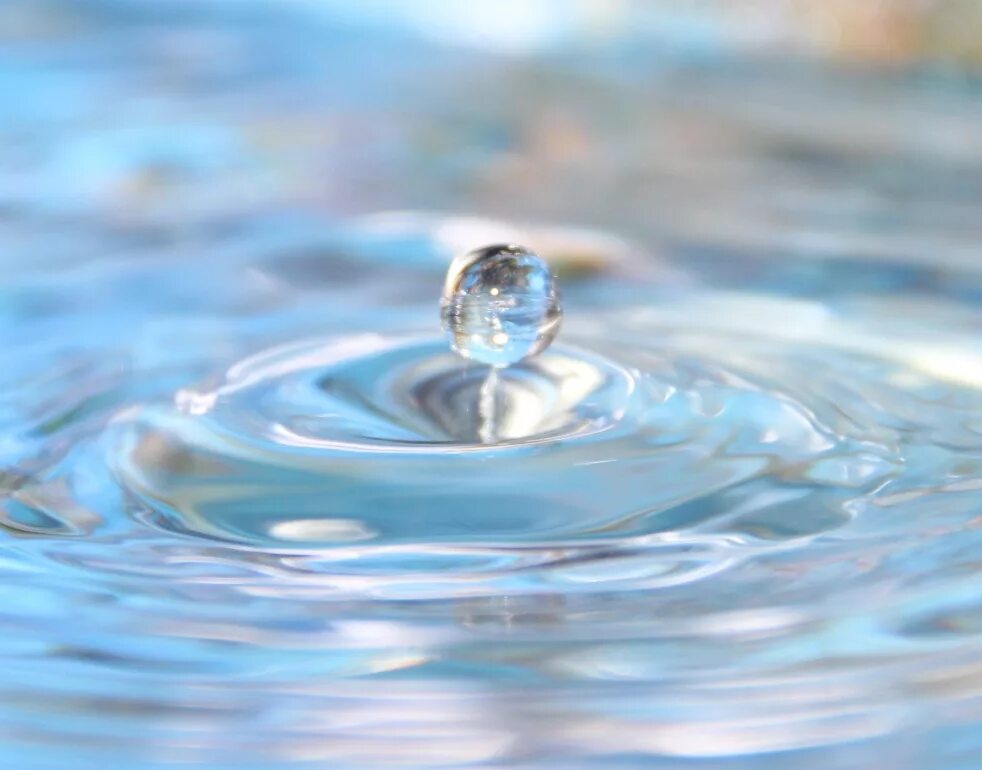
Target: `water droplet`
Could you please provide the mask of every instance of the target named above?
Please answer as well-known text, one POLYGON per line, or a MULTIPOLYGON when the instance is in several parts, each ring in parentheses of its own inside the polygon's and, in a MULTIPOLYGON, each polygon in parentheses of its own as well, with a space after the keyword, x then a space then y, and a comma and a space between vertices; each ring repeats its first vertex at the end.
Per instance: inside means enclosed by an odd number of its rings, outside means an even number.
POLYGON ((494 245, 475 250, 455 258, 448 271, 441 302, 442 321, 455 351, 464 357, 497 367, 503 367, 538 354, 548 347, 559 330, 562 314, 554 278, 546 262, 520 245, 494 245))

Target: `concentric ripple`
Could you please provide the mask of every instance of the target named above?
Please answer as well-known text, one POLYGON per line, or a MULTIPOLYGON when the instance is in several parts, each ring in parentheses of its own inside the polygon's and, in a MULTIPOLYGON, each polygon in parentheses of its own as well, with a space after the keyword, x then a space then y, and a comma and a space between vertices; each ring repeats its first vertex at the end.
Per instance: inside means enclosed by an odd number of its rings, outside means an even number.
MULTIPOLYGON (((696 360, 684 363, 635 347, 623 364, 583 349, 569 349, 499 373, 461 363, 438 341, 358 337, 350 339, 309 341, 264 353, 234 366, 216 389, 180 392, 174 405, 148 409, 122 423, 116 461, 123 484, 144 500, 162 525, 254 546, 326 549, 339 548, 347 568, 391 575, 451 570, 458 580, 475 547, 477 564, 485 565, 487 549, 512 547, 542 554, 546 560, 570 559, 570 550, 587 546, 637 550, 662 545, 666 536, 718 515, 704 502, 766 473, 793 476, 826 463, 863 464, 867 476, 890 467, 889 457, 845 440, 784 394, 768 392, 732 372, 696 360), (442 566, 440 554, 448 548, 458 557, 442 566), (397 557, 385 550, 398 545, 397 557)), ((716 535, 755 531, 755 540, 781 542, 839 527, 852 517, 837 505, 787 522, 773 515, 718 528, 716 535)), ((709 545, 709 532, 691 537, 692 547, 709 545)), ((780 498, 799 498, 789 478, 780 498)))
MULTIPOLYGON (((126 659, 147 683, 178 676, 250 677, 253 692, 311 719, 304 703, 288 705, 314 672, 314 704, 355 697, 369 716, 382 699, 406 717, 416 699, 433 700, 427 715, 440 725, 439 699, 493 718, 507 702, 547 736, 546 715, 574 691, 581 705, 562 720, 581 725, 567 751, 604 760, 621 743, 640 753, 706 760, 885 740, 903 729, 910 699, 974 704, 978 605, 975 579, 982 449, 970 338, 951 332, 902 346, 890 322, 826 313, 812 303, 700 292, 659 306, 584 316, 558 348, 489 380, 488 368, 463 362, 431 335, 363 334, 316 338, 274 346, 169 394, 110 407, 91 427, 37 474, 8 477, 3 522, 15 545, 22 586, 11 643, 30 654, 61 635, 26 608, 115 599, 91 618, 108 627, 63 653, 70 661, 126 659), (723 716, 743 697, 757 699, 752 718, 773 728, 751 731, 723 716), (546 677, 564 683, 520 704, 513 687, 546 677), (470 684, 500 680, 494 702, 471 701, 470 684), (637 719, 675 726, 643 740, 631 726, 637 719), (396 681, 409 681, 402 706, 389 700, 396 681), (623 696, 637 702, 634 716, 613 705, 623 696), (446 684, 460 675, 467 684, 463 693, 446 684), (342 696, 353 678, 366 687, 342 696), (794 708, 773 706, 793 693, 794 708)), ((282 757, 293 739, 281 734, 270 755, 282 757)), ((476 726, 467 751, 491 740, 476 726)), ((127 685, 110 677, 104 697, 127 685)))

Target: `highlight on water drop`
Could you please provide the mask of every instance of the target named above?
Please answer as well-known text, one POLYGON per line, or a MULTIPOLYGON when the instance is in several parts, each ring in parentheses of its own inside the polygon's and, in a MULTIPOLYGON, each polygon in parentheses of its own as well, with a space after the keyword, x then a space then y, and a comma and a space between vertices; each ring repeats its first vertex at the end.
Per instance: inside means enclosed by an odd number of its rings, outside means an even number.
POLYGON ((562 313, 556 279, 545 261, 530 250, 518 245, 490 245, 463 254, 454 259, 448 271, 441 301, 441 320, 454 350, 463 357, 495 367, 505 367, 542 352, 551 344, 560 328, 562 313))

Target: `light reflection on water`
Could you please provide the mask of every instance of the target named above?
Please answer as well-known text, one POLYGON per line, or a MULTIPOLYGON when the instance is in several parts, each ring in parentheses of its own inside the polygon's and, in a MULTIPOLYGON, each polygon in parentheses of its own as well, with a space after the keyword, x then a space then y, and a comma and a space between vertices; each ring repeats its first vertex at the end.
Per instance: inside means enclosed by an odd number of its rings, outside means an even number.
POLYGON ((982 628, 978 555, 982 530, 982 354, 978 351, 982 167, 976 87, 889 75, 837 76, 807 68, 668 66, 649 57, 608 58, 593 72, 561 55, 520 61, 317 24, 299 10, 219 16, 172 9, 183 34, 126 4, 88 3, 71 24, 2 52, 3 76, 23 98, 2 101, 0 303, 6 366, 0 374, 3 658, 0 709, 4 762, 16 767, 299 767, 670 768, 970 768, 982 751, 982 628), (471 403, 480 379, 445 352, 436 306, 450 253, 500 239, 530 243, 561 268, 567 321, 556 348, 504 381, 501 444, 483 444, 471 403), (440 213, 371 213, 409 203, 436 212, 480 210, 502 221, 440 213))

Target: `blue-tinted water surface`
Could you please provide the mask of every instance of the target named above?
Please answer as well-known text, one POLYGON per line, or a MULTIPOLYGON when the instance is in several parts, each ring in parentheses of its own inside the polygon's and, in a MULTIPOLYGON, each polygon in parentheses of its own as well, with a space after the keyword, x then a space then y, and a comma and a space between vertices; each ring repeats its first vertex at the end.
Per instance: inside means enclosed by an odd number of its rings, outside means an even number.
POLYGON ((5 365, 0 369, 0 764, 14 768, 379 768, 969 770, 982 758, 982 355, 980 344, 982 105, 973 84, 747 64, 726 67, 603 50, 591 71, 568 50, 536 58, 497 57, 334 21, 305 5, 108 3, 53 3, 43 14, 16 2, 19 35, 0 51, 0 76, 15 98, 0 100, 0 317, 5 365), (502 371, 490 412, 479 408, 487 371, 452 354, 440 328, 438 300, 451 255, 499 242, 527 244, 559 271, 566 314, 562 334, 544 354, 502 371))

